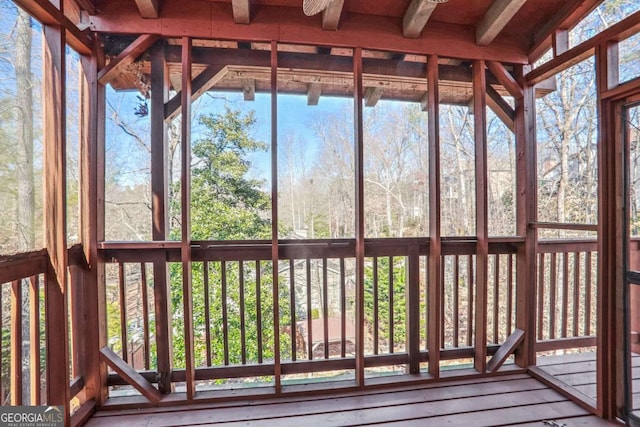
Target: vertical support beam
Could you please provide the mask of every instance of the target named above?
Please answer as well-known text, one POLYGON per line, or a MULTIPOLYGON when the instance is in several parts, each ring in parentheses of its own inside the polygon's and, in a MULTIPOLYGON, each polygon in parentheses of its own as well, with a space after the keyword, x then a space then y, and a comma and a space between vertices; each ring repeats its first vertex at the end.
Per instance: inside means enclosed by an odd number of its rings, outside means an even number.
POLYGON ((271 174, 271 193, 272 215, 272 241, 271 245, 272 253, 273 288, 274 350, 274 372, 276 393, 278 394, 282 392, 281 373, 280 335, 279 296, 279 288, 278 273, 279 255, 278 236, 279 232, 278 225, 279 214, 278 209, 278 105, 277 101, 278 93, 278 65, 277 42, 272 40, 271 45, 270 65, 271 71, 271 174))
POLYGON ((516 312, 516 328, 525 332, 524 340, 516 352, 515 360, 518 365, 525 368, 536 363, 535 347, 536 341, 536 316, 537 310, 536 285, 537 229, 528 226, 537 219, 537 160, 535 118, 535 98, 534 87, 527 85, 524 75, 529 71, 529 67, 519 67, 517 71, 519 81, 522 87, 522 96, 515 99, 516 181, 517 190, 516 201, 516 227, 518 236, 525 237, 524 245, 519 246, 517 253, 516 312))
POLYGON ((45 296, 47 363, 47 404, 52 405, 65 405, 65 425, 69 425, 69 397, 67 303, 67 251, 66 228, 66 110, 65 83, 66 70, 65 49, 65 33, 62 28, 46 25, 43 27, 44 39, 43 45, 44 127, 44 154, 45 198, 44 214, 45 222, 45 240, 50 260, 45 281, 45 296))
POLYGON ((440 339, 442 326, 441 321, 441 302, 442 298, 441 275, 442 264, 441 249, 441 223, 440 188, 440 138, 439 134, 440 126, 439 101, 439 78, 438 59, 437 55, 429 55, 427 62, 427 79, 428 88, 427 95, 428 127, 429 167, 429 234, 428 283, 427 332, 428 366, 429 372, 435 379, 439 378, 440 351, 441 345, 440 339))
POLYGON ((191 196, 191 114, 192 74, 191 37, 182 37, 182 82, 181 115, 181 203, 182 225, 181 255, 182 267, 184 328, 185 340, 185 362, 187 399, 192 400, 195 395, 195 371, 193 333, 193 315, 191 256, 191 196))
POLYGON ((420 277, 420 259, 417 245, 413 245, 409 248, 408 263, 408 285, 406 291, 406 297, 408 313, 407 320, 407 329, 409 332, 407 335, 407 343, 406 348, 408 349, 409 359, 408 372, 411 374, 420 374, 420 277))
MULTIPOLYGON (((169 231, 168 210, 168 185, 168 141, 164 107, 169 97, 169 81, 165 57, 164 42, 159 42, 152 48, 151 55, 151 173, 152 207, 152 240, 157 241, 167 240, 169 231)), ((171 377, 172 349, 171 341, 172 321, 171 317, 169 272, 166 258, 161 258, 153 261, 155 320, 156 328, 158 388, 161 393, 170 393, 172 389, 171 377)))
POLYGON ((615 419, 618 414, 616 409, 624 407, 624 391, 621 386, 624 373, 624 319, 622 315, 624 306, 623 296, 625 291, 623 272, 623 238, 622 209, 624 205, 622 193, 622 144, 615 141, 620 141, 621 126, 616 126, 616 108, 612 101, 603 100, 600 94, 617 84, 617 44, 606 43, 596 48, 596 80, 598 91, 599 141, 598 160, 599 199, 598 238, 598 280, 597 313, 597 409, 600 416, 607 419, 615 419))
POLYGON ((30 364, 31 369, 30 386, 30 405, 41 405, 41 372, 40 333, 41 329, 40 324, 40 289, 39 276, 34 276, 29 279, 29 312, 30 320, 29 318, 30 364))
POLYGON ((100 360, 99 349, 107 345, 106 329, 106 299, 104 275, 104 265, 98 258, 98 242, 104 240, 104 212, 105 94, 105 86, 99 83, 97 76, 102 58, 99 39, 95 38, 94 43, 94 55, 81 57, 83 73, 81 80, 81 113, 80 160, 81 166, 80 181, 81 191, 80 197, 82 245, 88 265, 83 278, 84 283, 83 316, 87 333, 84 344, 84 364, 83 369, 87 399, 93 398, 100 407, 107 398, 107 368, 100 360))
POLYGON ((476 60, 473 65, 474 127, 475 150, 476 188, 476 234, 477 238, 476 261, 476 271, 475 350, 474 365, 477 372, 484 373, 486 369, 487 347, 487 300, 488 266, 488 238, 487 155, 486 108, 486 81, 485 62, 481 60, 476 60))
POLYGON ((355 376, 357 385, 363 388, 365 380, 364 364, 365 336, 364 313, 364 269, 365 245, 364 238, 365 234, 364 223, 364 154, 363 101, 362 48, 355 48, 353 59, 354 97, 354 123, 355 191, 355 247, 356 269, 356 293, 355 297, 356 305, 356 369, 355 376))
POLYGON ((22 280, 14 280, 11 286, 11 321, 10 328, 11 332, 10 373, 10 388, 11 398, 10 405, 15 406, 23 404, 23 370, 22 366, 23 362, 23 326, 22 315, 23 309, 22 300, 22 280))

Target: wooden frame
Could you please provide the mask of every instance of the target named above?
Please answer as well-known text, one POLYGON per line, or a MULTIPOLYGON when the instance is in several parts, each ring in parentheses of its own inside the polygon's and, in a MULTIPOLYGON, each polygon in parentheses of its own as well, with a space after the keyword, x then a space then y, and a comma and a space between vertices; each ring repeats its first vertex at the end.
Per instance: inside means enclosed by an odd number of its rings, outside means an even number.
MULTIPOLYGON (((372 18, 382 26, 382 35, 371 35, 361 17, 355 17, 338 41, 332 34, 306 33, 306 24, 295 23, 291 28, 238 28, 223 19, 218 30, 205 21, 211 12, 196 20, 204 25, 181 39, 182 90, 176 98, 169 100, 165 45, 157 40, 185 29, 186 15, 179 13, 161 25, 134 17, 122 27, 138 25, 145 34, 105 67, 98 42, 72 24, 58 5, 42 0, 16 0, 45 24, 45 150, 47 246, 51 263, 46 272, 46 310, 49 323, 60 327, 47 327, 47 342, 55 349, 46 353, 49 366, 64 367, 60 372, 48 369, 48 402, 65 404, 82 390, 100 407, 106 400, 107 372, 98 350, 106 344, 104 317, 104 264, 100 257, 111 249, 98 247, 104 236, 104 84, 141 53, 152 47, 152 82, 151 115, 153 211, 154 271, 160 392, 167 393, 172 390, 172 377, 183 375, 187 385, 187 400, 197 400, 192 321, 185 322, 186 370, 175 375, 171 372, 170 321, 167 262, 175 254, 183 266, 184 317, 191 320, 191 262, 203 253, 193 249, 190 233, 190 108, 192 100, 211 87, 221 70, 212 64, 199 79, 192 79, 192 37, 225 38, 269 42, 272 47, 267 59, 271 70, 272 186, 272 237, 268 251, 273 267, 292 249, 278 239, 277 81, 278 63, 277 42, 324 44, 353 49, 354 144, 356 160, 356 237, 345 251, 356 256, 357 355, 353 363, 357 387, 365 387, 365 368, 392 360, 408 364, 410 373, 419 374, 420 363, 428 360, 431 378, 440 378, 442 316, 442 256, 456 250, 477 255, 476 274, 474 365, 479 374, 485 374, 487 355, 496 351, 486 346, 488 258, 491 251, 487 220, 487 174, 486 107, 488 102, 517 135, 517 235, 523 240, 512 244, 517 252, 516 324, 523 336, 509 341, 509 351, 517 347, 516 363, 524 368, 535 364, 536 280, 537 229, 549 227, 598 231, 600 293, 598 297, 598 414, 611 420, 620 415, 622 362, 620 348, 623 341, 620 307, 621 260, 619 193, 621 177, 619 100, 640 90, 639 80, 618 84, 617 42, 640 30, 640 11, 582 44, 568 50, 567 29, 543 30, 534 50, 550 41, 555 51, 553 60, 530 71, 527 53, 497 45, 478 47, 465 33, 447 47, 441 46, 459 27, 446 25, 427 30, 422 40, 405 40, 392 32, 386 19, 372 18), (362 76, 366 63, 361 52, 367 48, 428 55, 426 74, 428 89, 424 102, 429 114, 428 140, 430 156, 429 300, 426 316, 430 332, 426 352, 420 352, 416 284, 419 277, 416 260, 424 252, 420 242, 410 244, 408 354, 365 358, 364 291, 365 260, 375 243, 364 239, 363 100, 373 106, 380 91, 364 90, 362 76), (535 183, 536 166, 534 85, 595 54, 600 116, 599 164, 600 198, 598 225, 550 224, 536 222, 535 183), (474 242, 455 242, 455 250, 443 242, 440 229, 439 55, 473 60, 473 107, 475 114, 477 230, 474 242), (55 342, 67 343, 67 269, 70 264, 66 239, 65 148, 65 48, 67 43, 87 56, 83 57, 82 190, 82 214, 84 255, 88 264, 72 268, 72 288, 83 287, 71 304, 75 317, 86 316, 86 325, 73 324, 74 353, 85 352, 87 359, 72 368, 81 375, 70 386, 66 370, 67 346, 53 346, 55 342), (167 238, 167 149, 166 122, 179 110, 182 114, 182 238, 176 247, 162 246, 167 238), (515 100, 515 109, 511 110, 487 79, 486 68, 515 100)), ((274 326, 274 366, 256 368, 256 372, 275 375, 275 393, 283 393, 282 375, 316 368, 312 362, 281 364, 279 330, 274 326)), ((12 329, 16 339, 20 334, 21 282, 13 282, 12 329)), ((476 35, 483 44, 509 19, 505 17, 487 21, 490 30, 480 29, 476 35)), ((92 22, 93 28, 102 31, 113 29, 113 6, 108 5, 106 13, 92 22)), ((595 5, 591 0, 578 8, 558 11, 557 22, 565 22, 595 5)), ((343 2, 323 16, 324 28, 337 29, 343 2)), ((21 372, 14 363, 12 375, 13 403, 22 403, 18 387, 21 372)), ((249 19, 249 1, 233 3, 243 8, 240 22, 249 19)), ((265 24, 275 23, 274 11, 267 8, 262 16, 265 24)), ((320 86, 309 87, 310 103, 317 102, 320 86)), ((423 31, 415 16, 409 16, 413 34, 423 31)), ((206 12, 218 11, 219 4, 196 5, 206 12)), ((278 281, 274 276, 273 297, 277 307, 278 281)), ((502 14, 509 14, 504 2, 495 1, 502 14)), ((352 363, 340 361, 330 365, 351 368, 352 363)), ((135 250, 130 247, 124 255, 136 257, 135 250)), ((15 360, 22 359, 18 347, 13 354, 15 360)), ((274 311, 275 326, 279 324, 278 313, 274 311)), ((264 248, 253 249, 261 254, 264 248)))

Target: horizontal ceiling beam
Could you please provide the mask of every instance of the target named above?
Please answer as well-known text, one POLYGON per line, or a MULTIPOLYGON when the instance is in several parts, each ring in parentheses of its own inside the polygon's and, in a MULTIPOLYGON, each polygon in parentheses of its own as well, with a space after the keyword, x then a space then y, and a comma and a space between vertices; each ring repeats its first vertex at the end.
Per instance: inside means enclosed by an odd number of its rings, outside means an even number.
POLYGON ((432 22, 423 29, 423 37, 414 40, 404 37, 397 18, 358 14, 350 14, 349 19, 340 24, 340 32, 324 31, 315 20, 304 17, 298 7, 261 6, 252 13, 252 24, 248 26, 237 25, 228 9, 228 4, 217 2, 169 2, 163 5, 163 18, 152 20, 142 19, 133 3, 125 2, 103 2, 100 14, 90 17, 90 29, 99 32, 126 34, 156 34, 167 37, 180 37, 185 33, 195 38, 264 42, 276 41, 282 43, 349 48, 357 46, 367 49, 418 55, 437 54, 444 57, 466 59, 490 59, 513 64, 527 64, 528 47, 522 39, 499 37, 489 46, 477 46, 474 27, 438 22, 432 22))
POLYGON ((412 38, 419 38, 426 24, 437 5, 438 4, 427 0, 412 0, 404 16, 403 23, 403 33, 405 37, 412 38))
POLYGON ((251 21, 251 0, 232 0, 232 6, 234 22, 238 24, 249 24, 251 21))
POLYGON ((528 0, 494 0, 494 1, 478 25, 476 31, 476 40, 478 45, 489 46, 493 41, 526 2, 528 0))
POLYGON ((322 20, 322 26, 324 30, 332 31, 336 31, 338 28, 344 4, 344 0, 333 0, 324 10, 322 20))
POLYGON ((321 94, 322 87, 320 83, 311 83, 308 85, 307 98, 307 106, 314 106, 318 105, 321 94))
POLYGON ((158 18, 160 14, 161 0, 134 0, 137 6, 140 14, 142 18, 151 19, 158 18))
POLYGON ((379 87, 367 87, 364 92, 364 99, 366 107, 375 107, 380 99, 382 98, 383 93, 383 89, 379 87))

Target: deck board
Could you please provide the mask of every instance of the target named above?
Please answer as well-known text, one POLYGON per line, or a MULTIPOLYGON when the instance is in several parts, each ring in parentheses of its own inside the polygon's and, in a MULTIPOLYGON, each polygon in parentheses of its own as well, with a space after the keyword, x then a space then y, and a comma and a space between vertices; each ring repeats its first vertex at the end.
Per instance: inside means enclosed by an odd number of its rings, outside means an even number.
POLYGON ((531 423, 542 426, 543 420, 560 419, 568 426, 576 425, 595 426, 613 425, 600 420, 566 398, 538 381, 525 375, 519 374, 487 378, 391 389, 341 393, 337 393, 329 397, 314 398, 294 395, 268 399, 239 402, 213 403, 183 407, 148 408, 139 410, 105 411, 97 413, 86 425, 92 427, 120 425, 134 426, 259 426, 298 427, 302 426, 391 425, 406 426, 410 425, 485 426, 512 425, 531 423), (571 424, 574 419, 580 424, 571 424))
MULTIPOLYGON (((550 356, 539 356, 537 360, 538 367, 578 391, 596 400, 596 352, 586 352, 584 353, 550 356)), ((635 392, 633 396, 633 408, 640 408, 640 355, 633 355, 632 360, 632 376, 633 374, 632 387, 635 392)))

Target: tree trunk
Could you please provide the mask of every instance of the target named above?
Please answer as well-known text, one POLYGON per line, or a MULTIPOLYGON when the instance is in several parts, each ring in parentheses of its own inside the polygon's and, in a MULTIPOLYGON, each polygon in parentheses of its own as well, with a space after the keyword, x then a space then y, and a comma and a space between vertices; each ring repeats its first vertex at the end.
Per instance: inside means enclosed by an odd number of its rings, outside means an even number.
POLYGON ((16 140, 17 162, 17 199, 16 220, 18 240, 18 251, 23 252, 34 248, 35 244, 34 224, 35 220, 34 203, 34 177, 33 154, 33 93, 31 73, 31 50, 32 44, 31 17, 19 7, 15 31, 16 54, 15 61, 16 87, 17 91, 16 100, 18 122, 16 140))

